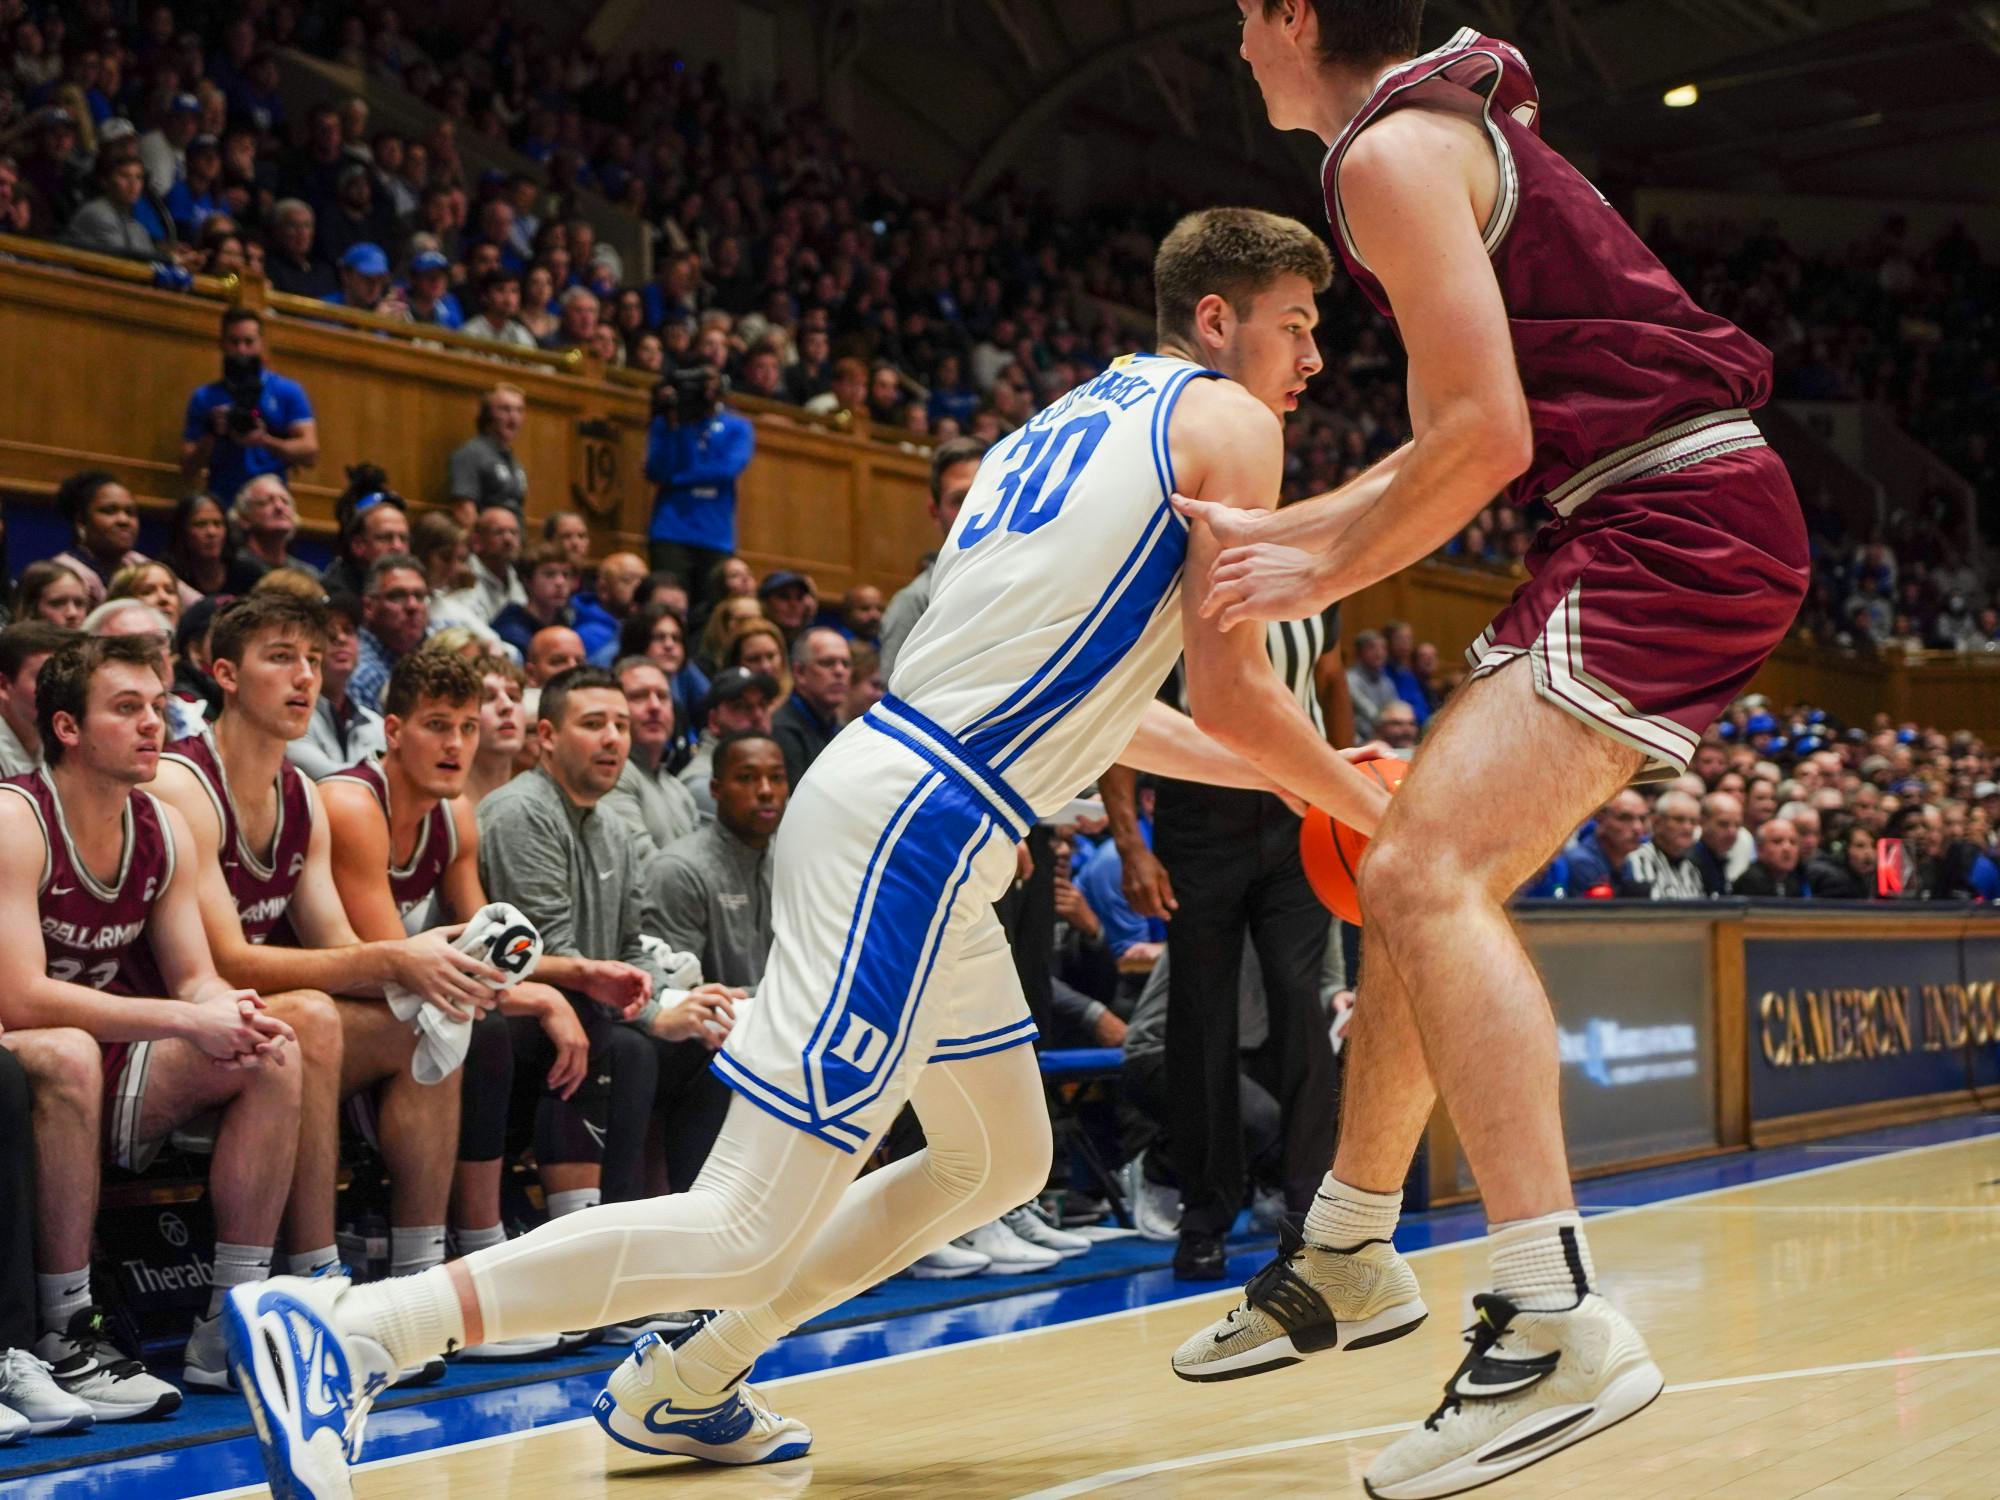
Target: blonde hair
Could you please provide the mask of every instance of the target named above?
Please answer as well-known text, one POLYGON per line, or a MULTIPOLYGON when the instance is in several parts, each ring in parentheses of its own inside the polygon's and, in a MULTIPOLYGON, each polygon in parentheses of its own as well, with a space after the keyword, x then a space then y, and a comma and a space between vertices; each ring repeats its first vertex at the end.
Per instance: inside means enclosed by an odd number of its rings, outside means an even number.
POLYGON ((441 629, 424 641, 420 649, 431 652, 472 657, 483 657, 492 650, 491 642, 468 626, 459 625, 441 629))
POLYGON ((777 644, 780 662, 778 670, 773 674, 778 679, 781 690, 779 702, 792 692, 793 684, 789 666, 789 653, 782 629, 773 622, 761 616, 755 619, 746 620, 729 632, 721 660, 725 667, 741 665, 740 657, 744 644, 755 637, 768 636, 777 644))
POLYGON ((302 571, 291 567, 282 567, 271 570, 256 580, 249 592, 253 594, 283 593, 314 604, 323 604, 327 597, 325 588, 321 581, 302 571))
POLYGON ((122 567, 113 574, 106 589, 106 600, 136 597, 145 575, 151 570, 162 571, 178 590, 179 580, 173 569, 167 564, 154 558, 122 567))
POLYGON ((761 603, 753 595, 729 595, 717 600, 704 626, 699 643, 699 653, 704 662, 719 666, 725 664, 725 655, 731 633, 741 624, 764 617, 761 603), (740 607, 739 601, 746 602, 755 613, 732 623, 731 611, 740 607))

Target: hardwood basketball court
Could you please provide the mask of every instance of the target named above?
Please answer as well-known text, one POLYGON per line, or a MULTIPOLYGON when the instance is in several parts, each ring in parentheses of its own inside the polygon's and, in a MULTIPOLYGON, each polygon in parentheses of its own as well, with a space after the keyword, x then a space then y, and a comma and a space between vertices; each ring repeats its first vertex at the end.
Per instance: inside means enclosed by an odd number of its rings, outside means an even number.
MULTIPOLYGON (((1622 1427, 1491 1488, 1492 1496, 1691 1497, 1994 1500, 2000 1482, 2000 1135, 1989 1134, 1877 1155, 1835 1142, 1811 1149, 1824 1164, 1788 1177, 1591 1213, 1589 1233, 1606 1288, 1644 1330, 1670 1383, 1660 1403, 1622 1427)), ((719 1471, 627 1453, 585 1419, 365 1465, 355 1478, 361 1500, 517 1495, 574 1500, 671 1493, 709 1500, 779 1496, 1047 1500, 1080 1497, 1354 1496, 1371 1455, 1431 1408, 1458 1355, 1462 1315, 1484 1275, 1484 1243, 1469 1241, 1412 1253, 1433 1317, 1416 1337, 1242 1381, 1194 1387, 1170 1376, 1167 1356, 1184 1336, 1232 1303, 1224 1293, 907 1353, 773 1384, 774 1404, 814 1426, 814 1456, 769 1470, 719 1471)))

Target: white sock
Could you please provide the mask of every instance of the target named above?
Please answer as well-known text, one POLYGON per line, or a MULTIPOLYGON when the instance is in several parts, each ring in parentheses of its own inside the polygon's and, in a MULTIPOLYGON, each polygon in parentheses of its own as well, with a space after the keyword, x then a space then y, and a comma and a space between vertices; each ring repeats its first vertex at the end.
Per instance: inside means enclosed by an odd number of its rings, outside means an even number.
POLYGON ((506 1243, 505 1227, 497 1223, 491 1227, 478 1229, 457 1228, 451 1231, 450 1238, 451 1251, 454 1258, 461 1257, 506 1243))
POLYGON ((1375 1193, 1349 1187, 1328 1172, 1316 1193, 1305 1223, 1305 1240, 1318 1247, 1345 1251, 1354 1249, 1369 1241, 1390 1241, 1399 1219, 1403 1196, 1400 1189, 1392 1193, 1375 1193))
POLYGON ((580 1188, 547 1193, 546 1202, 549 1218, 555 1219, 598 1205, 602 1199, 599 1188, 580 1188))
POLYGON ((335 1245, 330 1244, 320 1249, 288 1254, 287 1265, 289 1274, 304 1277, 313 1277, 336 1268, 340 1263, 339 1251, 335 1245))
POLYGON ((1556 1311, 1574 1308, 1593 1287, 1594 1269, 1579 1213, 1573 1209, 1534 1218, 1489 1226, 1490 1261, 1495 1291, 1523 1310, 1556 1311))
POLYGON ((673 1351, 675 1368, 690 1389, 703 1396, 723 1394, 747 1376, 757 1357, 790 1332, 766 1309, 721 1311, 707 1320, 673 1351))
POLYGON ((212 1319, 220 1314, 226 1294, 232 1287, 270 1278, 275 1252, 271 1247, 255 1247, 219 1242, 215 1246, 211 1286, 211 1295, 206 1316, 212 1319))
POLYGON ((37 1305, 43 1332, 66 1333, 74 1315, 92 1305, 90 1272, 87 1265, 75 1271, 51 1274, 37 1274, 37 1305))
POLYGON ((436 1355, 454 1350, 464 1343, 465 1332, 457 1288, 442 1265, 413 1276, 397 1277, 351 1288, 337 1303, 337 1318, 343 1330, 379 1340, 398 1369, 409 1369, 436 1355))
POLYGON ((413 1275, 442 1264, 445 1258, 446 1231, 443 1225, 416 1227, 391 1226, 391 1276, 413 1275))

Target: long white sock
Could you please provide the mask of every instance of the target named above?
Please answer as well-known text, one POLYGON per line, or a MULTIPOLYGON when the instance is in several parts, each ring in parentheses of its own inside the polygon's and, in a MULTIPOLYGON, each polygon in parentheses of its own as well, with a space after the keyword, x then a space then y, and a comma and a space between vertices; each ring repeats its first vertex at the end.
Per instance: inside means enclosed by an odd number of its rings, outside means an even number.
POLYGON ((43 1332, 65 1333, 73 1316, 91 1305, 91 1286, 89 1266, 74 1271, 50 1274, 37 1274, 37 1303, 43 1332))
POLYGON ((720 1395, 746 1376, 758 1357, 791 1331, 768 1307, 755 1309, 722 1311, 709 1319, 674 1350, 675 1367, 692 1390, 705 1395, 720 1395))
POLYGON ((601 1200, 601 1193, 599 1188, 580 1188, 546 1193, 547 1212, 552 1220, 598 1205, 601 1200))
POLYGON ((1343 1184, 1329 1171, 1317 1191, 1305 1222, 1305 1240, 1318 1247, 1345 1251, 1355 1249, 1367 1241, 1391 1241, 1400 1215, 1402 1192, 1374 1193, 1343 1184))
POLYGON ((1489 1226, 1490 1261, 1495 1291, 1523 1310, 1558 1311, 1575 1307, 1592 1290, 1594 1271, 1579 1212, 1572 1209, 1535 1218, 1489 1226))
POLYGON ((417 1227, 391 1226, 391 1276, 412 1275, 443 1263, 445 1258, 446 1231, 443 1225, 417 1227))
POLYGON ((505 1227, 497 1223, 487 1228, 473 1229, 460 1228, 452 1230, 450 1236, 451 1252, 454 1258, 461 1257, 506 1243, 505 1227))
POLYGON ((457 1289, 444 1267, 435 1266, 415 1276, 397 1277, 351 1288, 337 1303, 337 1319, 344 1330, 374 1338, 382 1343, 397 1368, 405 1370, 462 1345, 466 1336, 457 1289))
POLYGON ((270 1247, 255 1247, 219 1242, 215 1246, 210 1299, 206 1316, 212 1319, 220 1314, 228 1291, 235 1286, 270 1278, 275 1251, 270 1247))
POLYGON ((319 1249, 289 1253, 287 1260, 288 1273, 295 1276, 312 1277, 333 1270, 341 1263, 337 1246, 330 1244, 319 1249))

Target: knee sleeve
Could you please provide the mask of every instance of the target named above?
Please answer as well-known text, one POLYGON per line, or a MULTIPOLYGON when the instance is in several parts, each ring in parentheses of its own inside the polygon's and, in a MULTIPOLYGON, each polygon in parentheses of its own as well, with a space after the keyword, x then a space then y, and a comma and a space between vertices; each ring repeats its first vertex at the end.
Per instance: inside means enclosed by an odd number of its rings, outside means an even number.
POLYGON ((474 1023, 467 1055, 461 1070, 462 1101, 458 1158, 462 1161, 489 1161, 505 1155, 509 1106, 512 1093, 514 1068, 513 1041, 507 1020, 496 1011, 487 1013, 474 1023))

